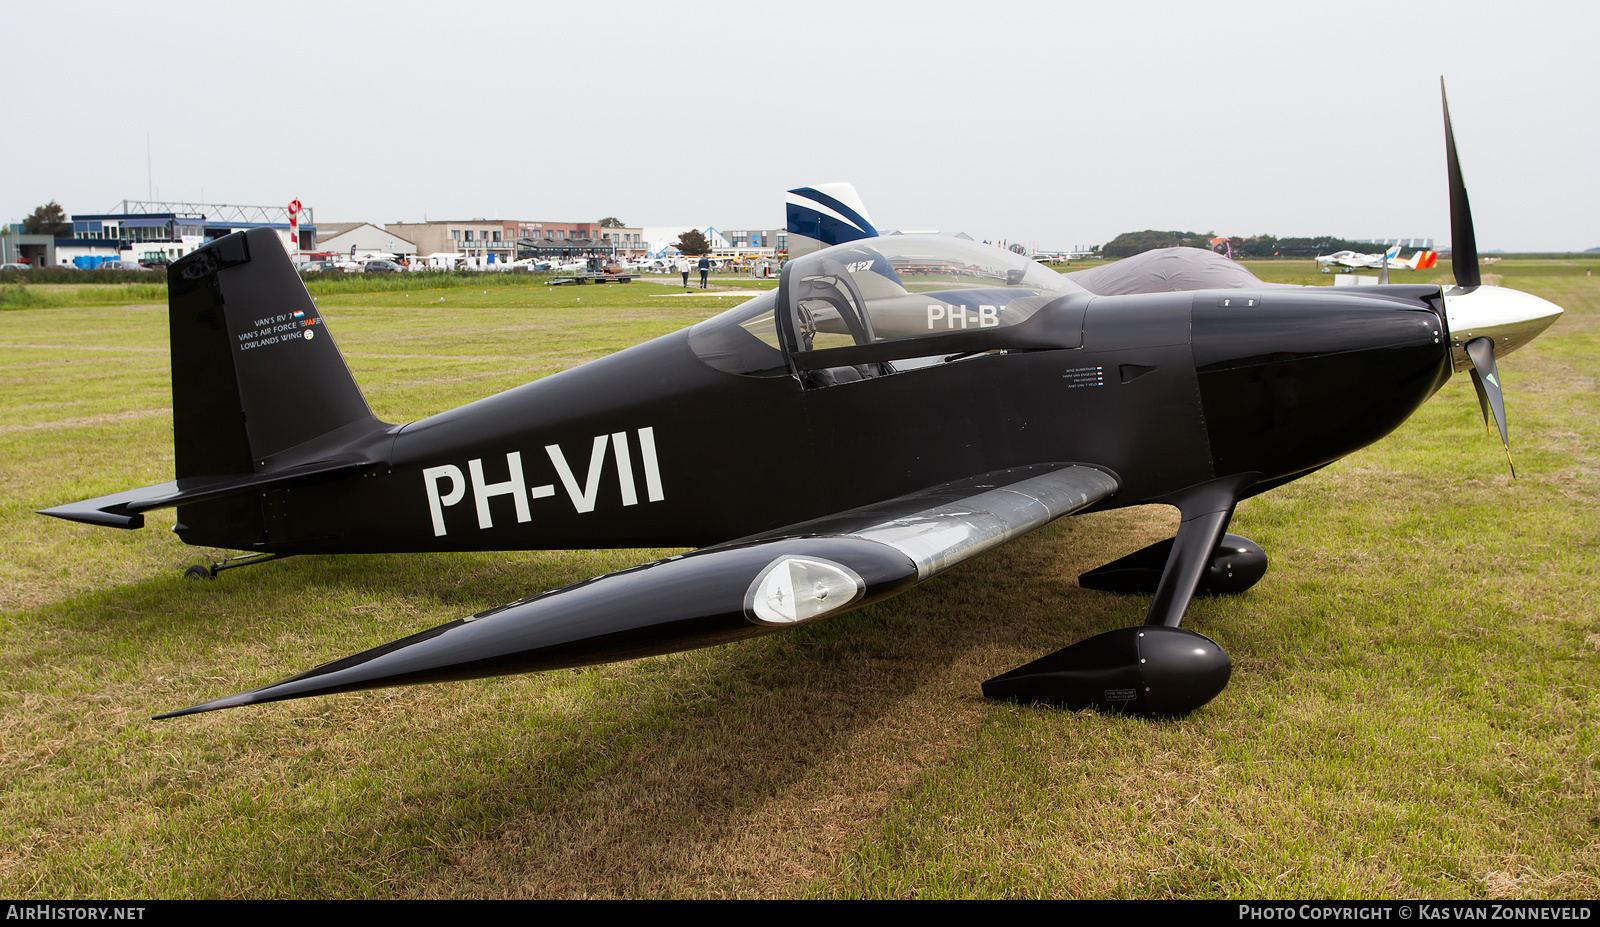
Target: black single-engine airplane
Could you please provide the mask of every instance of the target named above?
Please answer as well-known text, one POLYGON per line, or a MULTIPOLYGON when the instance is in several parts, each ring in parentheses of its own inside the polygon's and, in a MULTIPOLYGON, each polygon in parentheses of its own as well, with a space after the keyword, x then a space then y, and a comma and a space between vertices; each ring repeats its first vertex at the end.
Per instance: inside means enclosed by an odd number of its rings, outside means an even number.
POLYGON ((186 543, 251 552, 245 563, 307 553, 651 547, 698 549, 500 606, 259 688, 160 717, 319 694, 589 665, 736 641, 849 611, 894 595, 985 550, 1071 513, 1163 502, 1182 512, 1177 536, 1080 576, 1083 586, 1154 594, 1145 625, 1100 634, 984 683, 987 696, 1160 714, 1186 713, 1222 691, 1232 667, 1216 642, 1178 626, 1193 594, 1243 591, 1263 576, 1267 558, 1255 543, 1224 533, 1237 501, 1303 476, 1390 433, 1458 369, 1470 370, 1484 409, 1507 435, 1495 359, 1539 335, 1562 310, 1533 296, 1481 284, 1470 214, 1445 106, 1456 286, 1406 285, 1335 289, 1270 285, 1208 251, 1174 249, 1067 276, 995 247, 924 235, 879 236, 846 205, 815 193, 829 220, 806 228, 856 228, 857 238, 789 261, 777 289, 691 328, 423 420, 397 426, 375 419, 273 231, 256 230, 220 238, 169 267, 176 480, 45 510, 46 515, 135 529, 152 509, 177 507, 175 530, 186 543))

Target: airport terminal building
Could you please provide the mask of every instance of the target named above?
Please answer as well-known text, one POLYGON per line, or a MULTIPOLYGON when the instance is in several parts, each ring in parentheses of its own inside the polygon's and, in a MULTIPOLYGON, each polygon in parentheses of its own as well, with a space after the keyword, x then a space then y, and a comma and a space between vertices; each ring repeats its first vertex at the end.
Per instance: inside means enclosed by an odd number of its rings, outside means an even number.
POLYGON ((248 206, 123 200, 120 211, 97 214, 72 214, 70 235, 55 237, 51 265, 90 269, 107 260, 170 263, 194 251, 207 242, 233 232, 265 227, 276 230, 287 252, 293 254, 298 249, 309 250, 315 240, 316 229, 309 209, 303 211, 297 230, 299 239, 296 243, 287 207, 248 206))
POLYGON ((420 254, 453 253, 488 257, 494 264, 526 258, 558 257, 585 254, 612 254, 629 257, 642 256, 646 249, 641 228, 609 228, 594 222, 583 223, 475 218, 468 220, 442 220, 413 223, 385 223, 385 230, 414 242, 420 254))

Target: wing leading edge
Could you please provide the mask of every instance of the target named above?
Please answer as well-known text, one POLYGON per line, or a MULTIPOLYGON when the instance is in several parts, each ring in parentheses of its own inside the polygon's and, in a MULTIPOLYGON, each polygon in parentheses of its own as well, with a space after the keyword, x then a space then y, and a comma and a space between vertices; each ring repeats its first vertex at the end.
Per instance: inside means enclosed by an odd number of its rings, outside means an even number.
POLYGON ((851 611, 901 592, 977 554, 1107 498, 1117 491, 1120 481, 1110 472, 1093 466, 1056 463, 997 471, 765 534, 700 550, 598 577, 491 609, 313 669, 275 684, 161 715, 165 718, 250 704, 390 686, 470 679, 613 662, 730 642, 851 611))

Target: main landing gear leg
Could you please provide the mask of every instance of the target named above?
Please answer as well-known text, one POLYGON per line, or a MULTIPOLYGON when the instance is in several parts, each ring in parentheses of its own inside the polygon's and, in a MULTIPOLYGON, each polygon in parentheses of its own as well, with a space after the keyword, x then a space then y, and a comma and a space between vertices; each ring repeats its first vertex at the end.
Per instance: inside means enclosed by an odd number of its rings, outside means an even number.
POLYGON ((192 565, 186 568, 183 575, 188 579, 213 579, 224 570, 250 566, 292 556, 292 554, 269 553, 265 554, 246 554, 213 562, 209 567, 204 565, 192 565))
POLYGON ((1043 701, 1072 709, 1095 708, 1154 716, 1186 714, 1209 701, 1224 689, 1231 674, 1231 663, 1218 644, 1204 636, 1178 627, 1218 548, 1240 494, 1255 482, 1254 474, 1212 481, 1187 489, 1166 500, 1180 508, 1181 520, 1143 626, 1118 629, 1089 638, 985 682, 982 688, 986 697, 1026 702, 1043 701))
MULTIPOLYGON (((1234 534, 1224 534, 1214 548, 1194 591, 1194 595, 1207 596, 1239 593, 1249 589, 1264 576, 1268 563, 1265 552, 1251 540, 1234 534)), ((1178 538, 1168 538, 1114 561, 1079 575, 1078 582, 1081 587, 1119 593, 1157 594, 1178 538)), ((1188 529, 1190 538, 1195 536, 1197 525, 1188 529)), ((1191 503, 1191 507, 1210 508, 1207 504, 1191 503)), ((1184 537, 1185 530, 1181 525, 1179 537, 1184 537)))

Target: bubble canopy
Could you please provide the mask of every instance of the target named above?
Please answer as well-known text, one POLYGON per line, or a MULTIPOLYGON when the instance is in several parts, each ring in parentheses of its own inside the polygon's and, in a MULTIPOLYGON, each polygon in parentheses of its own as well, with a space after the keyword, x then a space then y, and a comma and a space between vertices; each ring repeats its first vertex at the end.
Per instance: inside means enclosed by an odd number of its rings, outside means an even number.
MULTIPOLYGON (((1021 255, 967 240, 918 235, 872 238, 819 251, 787 263, 777 293, 766 294, 693 328, 689 342, 699 356, 716 368, 746 375, 775 376, 832 368, 857 368, 847 379, 861 379, 928 365, 934 355, 953 352, 964 355, 998 349, 1075 347, 1080 341, 1054 326, 1026 325, 1034 337, 1022 337, 1021 328, 1047 307, 1070 303, 1085 304, 1091 295, 1076 283, 1021 255), (886 361, 899 359, 902 363, 888 368, 886 361), (1048 334, 1031 331, 1050 327, 1048 334)), ((816 374, 807 385, 835 385, 826 374, 816 374)))

